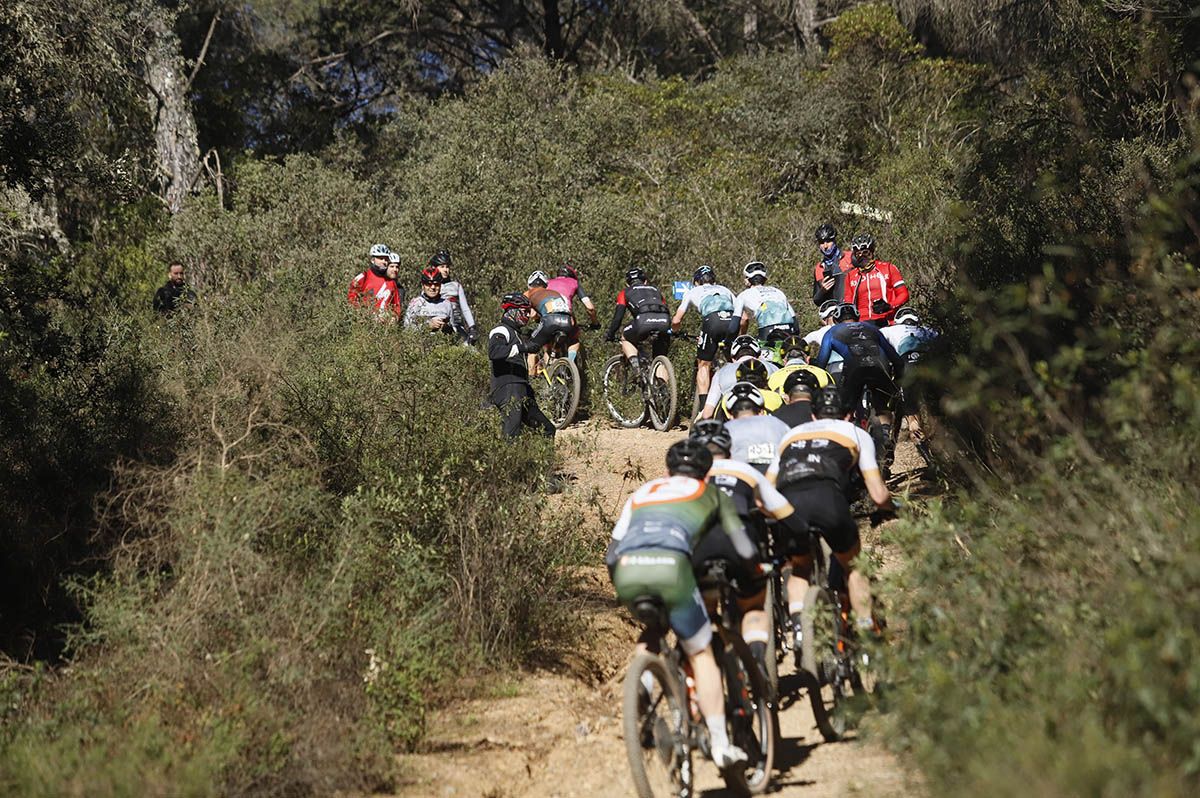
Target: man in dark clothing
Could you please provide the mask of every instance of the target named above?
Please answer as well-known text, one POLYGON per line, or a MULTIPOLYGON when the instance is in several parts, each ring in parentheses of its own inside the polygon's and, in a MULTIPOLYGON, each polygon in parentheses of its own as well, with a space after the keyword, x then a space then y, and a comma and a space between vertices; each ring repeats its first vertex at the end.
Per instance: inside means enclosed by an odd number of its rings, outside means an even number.
POLYGON ((156 291, 153 301, 154 310, 166 316, 186 304, 194 303, 197 298, 195 292, 186 285, 184 265, 177 262, 169 265, 167 282, 156 291))
POLYGON ((626 287, 618 294, 614 314, 605 337, 608 342, 617 342, 617 330, 621 329, 621 349, 634 371, 639 370, 638 345, 645 339, 656 334, 652 348, 653 356, 665 355, 669 352, 671 319, 667 305, 659 289, 648 284, 647 276, 644 270, 634 266, 626 272, 626 287), (626 311, 632 315, 632 320, 627 326, 621 327, 626 311))
POLYGON ((815 265, 814 274, 813 303, 819 307, 826 301, 833 300, 843 303, 845 294, 845 276, 850 268, 850 253, 842 253, 836 242, 836 229, 830 224, 826 223, 818 227, 814 237, 821 256, 821 261, 815 265))
POLYGON ((819 381, 816 375, 810 371, 800 370, 790 374, 784 384, 784 388, 787 399, 785 404, 776 409, 772 414, 784 422, 791 428, 813 420, 811 408, 811 398, 813 393, 819 386, 819 381))
POLYGON ((516 437, 523 426, 534 428, 549 438, 555 436, 555 427, 539 408, 530 383, 526 355, 537 352, 545 344, 547 338, 542 327, 536 329, 528 341, 523 341, 519 331, 529 323, 533 305, 523 294, 512 292, 502 298, 502 317, 499 325, 489 333, 488 352, 491 368, 491 383, 490 402, 502 411, 502 433, 507 437, 516 437))

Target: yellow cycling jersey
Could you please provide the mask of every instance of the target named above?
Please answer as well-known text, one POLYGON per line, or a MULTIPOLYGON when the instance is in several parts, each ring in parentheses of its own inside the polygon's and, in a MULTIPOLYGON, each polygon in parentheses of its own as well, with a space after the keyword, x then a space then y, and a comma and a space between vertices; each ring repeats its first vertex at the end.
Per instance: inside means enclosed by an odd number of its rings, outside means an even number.
POLYGON ((825 370, 815 366, 803 364, 797 364, 782 367, 768 378, 768 386, 770 390, 783 393, 785 383, 789 375, 800 370, 810 371, 817 378, 819 387, 826 387, 834 382, 832 376, 825 370))
MULTIPOLYGON (((784 402, 783 395, 772 390, 758 389, 764 400, 764 413, 770 413, 782 406, 784 402)), ((727 417, 731 417, 727 401, 727 397, 723 397, 721 401, 721 406, 727 417)))

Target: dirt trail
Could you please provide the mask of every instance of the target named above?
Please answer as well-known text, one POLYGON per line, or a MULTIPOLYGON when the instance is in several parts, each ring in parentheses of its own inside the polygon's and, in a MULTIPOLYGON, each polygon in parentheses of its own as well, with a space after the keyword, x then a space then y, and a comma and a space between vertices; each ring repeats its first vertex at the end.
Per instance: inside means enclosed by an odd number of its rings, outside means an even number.
MULTIPOLYGON (((556 798, 632 795, 621 732, 620 703, 621 678, 637 632, 632 622, 616 609, 605 569, 599 565, 582 573, 580 623, 586 627, 589 644, 550 670, 516 674, 509 680, 497 679, 480 697, 440 714, 432 724, 425 753, 402 756, 402 767, 411 780, 398 786, 397 797, 452 796, 467 798, 556 798)), ((826 745, 815 728, 807 702, 799 702, 781 713, 783 743, 777 758, 776 795, 786 798, 853 795, 894 797, 921 794, 911 778, 892 755, 877 745, 852 740, 826 745)), ((583 425, 560 434, 559 447, 566 454, 569 487, 554 500, 564 503, 563 511, 577 512, 602 540, 631 487, 662 472, 665 449, 686 433, 612 429, 599 425, 583 425)), ((711 798, 726 794, 712 763, 697 761, 699 794, 711 798)), ((898 452, 897 471, 919 460, 909 446, 898 452)), ((896 561, 895 552, 883 552, 885 564, 896 561)), ((794 670, 789 663, 782 671, 784 678, 794 670)))

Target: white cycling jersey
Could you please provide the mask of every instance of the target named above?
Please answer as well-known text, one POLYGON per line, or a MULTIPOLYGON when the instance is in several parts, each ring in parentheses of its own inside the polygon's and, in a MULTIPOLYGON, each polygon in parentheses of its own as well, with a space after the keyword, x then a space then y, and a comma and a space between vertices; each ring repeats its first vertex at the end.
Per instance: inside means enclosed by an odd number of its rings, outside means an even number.
POLYGON ((882 328, 883 335, 898 353, 903 356, 915 351, 923 352, 939 337, 937 332, 931 329, 917 325, 901 324, 894 324, 882 328))
MULTIPOLYGON (((832 328, 832 326, 823 326, 805 335, 804 340, 807 344, 811 344, 815 343, 819 349, 825 337, 832 328)), ((831 352, 828 365, 832 365, 843 360, 842 356, 836 352, 831 352)))
MULTIPOLYGON (((752 356, 745 355, 723 366, 713 375, 705 406, 715 408, 724 396, 733 386, 737 381, 736 375, 737 367, 744 362, 752 358, 752 356)), ((777 371, 778 367, 773 363, 759 359, 766 367, 769 376, 777 371)))
POLYGON ((726 428, 732 439, 731 459, 748 464, 764 474, 776 456, 779 443, 790 431, 788 424, 773 415, 764 415, 760 414, 731 420, 726 423, 726 428))
POLYGON ((795 319, 795 312, 783 291, 776 287, 765 285, 756 285, 746 289, 736 297, 737 307, 741 309, 742 315, 746 312, 752 313, 759 328, 763 328, 776 325, 793 323, 795 319))
POLYGON ((679 312, 684 312, 693 306, 702 318, 712 313, 724 311, 740 316, 740 307, 737 303, 737 299, 727 287, 717 284, 694 285, 684 296, 679 312))

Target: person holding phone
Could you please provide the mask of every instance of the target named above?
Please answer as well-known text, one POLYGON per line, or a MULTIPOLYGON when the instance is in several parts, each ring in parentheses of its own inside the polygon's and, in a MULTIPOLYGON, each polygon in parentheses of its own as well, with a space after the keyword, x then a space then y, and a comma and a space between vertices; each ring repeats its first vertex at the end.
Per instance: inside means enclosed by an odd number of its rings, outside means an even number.
POLYGON ((836 241, 837 232, 833 225, 825 223, 817 228, 814 237, 821 259, 816 265, 814 271, 813 304, 819 307, 829 301, 840 303, 845 301, 845 275, 851 268, 850 253, 841 251, 836 241))

